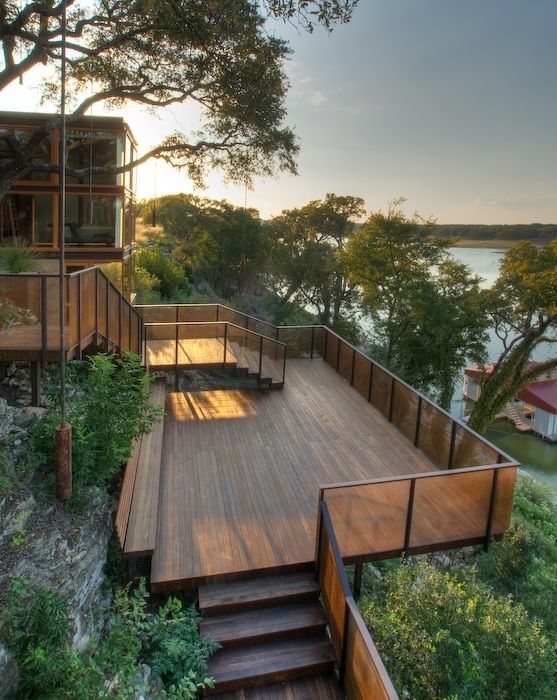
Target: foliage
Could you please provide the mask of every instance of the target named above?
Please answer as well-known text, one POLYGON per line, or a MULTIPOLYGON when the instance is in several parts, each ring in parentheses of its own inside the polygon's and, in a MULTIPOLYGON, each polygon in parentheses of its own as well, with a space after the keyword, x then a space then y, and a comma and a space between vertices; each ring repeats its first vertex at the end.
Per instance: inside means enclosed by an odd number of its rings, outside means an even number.
POLYGON ((453 260, 447 253, 451 240, 437 236, 434 221, 424 221, 418 216, 406 217, 400 208, 401 201, 396 201, 386 213, 379 212, 371 215, 366 224, 352 234, 341 257, 348 279, 362 290, 362 306, 373 322, 372 341, 376 358, 417 388, 428 392, 445 407, 449 407, 456 376, 469 359, 481 362, 485 357, 486 328, 488 324, 478 278, 472 275, 467 267, 453 260))
POLYGON ((32 249, 28 241, 23 239, 11 239, 3 242, 0 248, 0 264, 8 273, 21 273, 31 271, 35 269, 37 259, 37 255, 32 249))
POLYGON ((409 566, 402 566, 385 577, 385 595, 383 604, 364 597, 359 606, 395 684, 414 698, 450 697, 461 698, 510 698, 525 697, 550 698, 555 696, 557 666, 552 645, 539 621, 531 619, 523 606, 513 603, 512 597, 494 596, 486 585, 478 581, 473 571, 462 569, 454 573, 440 571, 430 564, 424 562, 409 566))
POLYGON ((191 286, 184 269, 163 253, 160 248, 140 250, 136 255, 136 274, 139 273, 139 281, 148 286, 152 283, 152 291, 164 302, 182 303, 189 295, 191 291, 191 286))
POLYGON ((0 446, 0 495, 6 493, 15 492, 23 488, 29 483, 39 466, 41 461, 39 456, 30 444, 26 444, 24 449, 16 460, 12 453, 10 442, 9 441, 0 446))
POLYGON ((212 685, 212 679, 206 677, 207 659, 218 645, 200 638, 198 626, 199 618, 193 607, 183 610, 180 601, 171 596, 155 615, 147 610, 148 596, 143 579, 135 589, 129 584, 116 592, 108 630, 95 652, 77 652, 71 647, 72 626, 67 602, 52 589, 31 590, 24 578, 13 582, 7 605, 6 621, 2 633, 2 639, 14 653, 20 667, 20 682, 17 693, 20 697, 59 699, 82 698, 93 700, 99 697, 129 698, 145 692, 140 676, 140 663, 150 662, 155 673, 161 672, 169 698, 188 700, 198 697, 199 691, 212 685))
POLYGON ((33 325, 37 323, 37 318, 33 315, 29 309, 18 307, 11 299, 4 297, 0 299, 0 331, 6 331, 17 325, 33 325))
MULTIPOLYGON (((132 440, 148 432, 152 426, 160 417, 160 411, 149 402, 150 379, 141 366, 141 358, 131 353, 124 353, 121 357, 98 354, 90 357, 85 361, 75 361, 68 364, 66 377, 67 391, 67 418, 73 429, 72 448, 74 483, 77 489, 90 484, 103 483, 117 472, 129 456, 132 440)), ((37 422, 31 432, 33 444, 46 463, 53 463, 53 430, 59 423, 59 416, 53 413, 45 419, 37 422)), ((55 375, 48 392, 51 406, 56 406, 57 383, 55 375)))
MULTIPOLYGON (((319 22, 329 29, 335 22, 349 20, 354 1, 319 0, 273 1, 262 4, 253 0, 234 0, 209 4, 201 0, 75 0, 68 4, 67 31, 71 47, 67 60, 68 97, 72 103, 68 119, 81 118, 93 104, 120 106, 130 101, 153 108, 183 103, 195 109, 196 130, 171 133, 153 149, 135 161, 136 165, 154 155, 185 169, 198 184, 207 168, 222 168, 231 179, 242 183, 256 175, 272 174, 277 170, 295 171, 295 157, 298 149, 293 132, 283 124, 288 83, 283 64, 289 52, 288 46, 264 26, 268 15, 288 19, 308 28, 319 22)), ((24 75, 40 71, 45 100, 53 102, 58 91, 62 10, 66 3, 6 1, 3 5, 0 24, 5 50, 4 65, 0 72, 0 91, 24 75), (52 78, 44 81, 45 69, 52 78)), ((55 117, 31 136, 14 139, 15 158, 0 167, 0 199, 13 181, 31 172, 57 170, 34 157, 60 119, 55 117)))
POLYGON ((208 657, 220 647, 217 643, 201 637, 199 633, 199 625, 200 617, 193 604, 184 609, 179 598, 170 597, 153 618, 151 630, 149 654, 149 662, 154 672, 158 674, 166 684, 179 687, 184 678, 187 685, 193 684, 197 688, 204 687, 210 683, 206 676, 208 657))
POLYGON ((557 238, 549 247, 540 249, 527 242, 519 243, 508 250, 502 260, 499 276, 491 290, 488 299, 488 310, 495 332, 502 342, 503 349, 491 372, 486 372, 486 378, 479 400, 475 403, 469 421, 470 426, 479 432, 484 432, 498 413, 527 384, 541 378, 549 371, 557 367, 557 356, 532 366, 530 361, 536 348, 544 344, 556 343, 557 317, 557 238))
POLYGON ((481 578, 499 593, 510 594, 526 608, 531 615, 543 621, 547 631, 557 641, 557 613, 554 602, 557 597, 557 507, 547 489, 528 476, 522 476, 518 481, 515 493, 513 516, 513 525, 500 542, 492 544, 488 553, 478 557, 478 572, 481 578))
POLYGON ((492 240, 496 242, 500 240, 511 241, 523 240, 546 241, 557 237, 557 225, 532 223, 532 224, 497 225, 438 225, 438 231, 443 237, 458 238, 466 240, 492 240))
POLYGON ((79 697, 90 698, 99 697, 103 684, 101 675, 87 660, 85 655, 77 653, 71 646, 71 621, 67 603, 57 592, 47 588, 32 592, 24 578, 13 581, 10 592, 2 635, 3 640, 13 652, 19 664, 20 676, 17 695, 21 697, 53 699, 79 697))
MULTIPOLYGON (((267 226, 267 235, 270 241, 265 280, 267 285, 279 297, 281 308, 293 301, 302 307, 309 306, 316 309, 319 322, 333 327, 340 322, 343 315, 351 315, 357 295, 354 284, 349 283, 339 258, 354 229, 354 219, 364 214, 364 201, 358 197, 327 194, 324 200, 315 200, 299 209, 283 211, 281 215, 273 218, 267 226)), ((275 322, 282 322, 282 318, 278 315, 275 322)))

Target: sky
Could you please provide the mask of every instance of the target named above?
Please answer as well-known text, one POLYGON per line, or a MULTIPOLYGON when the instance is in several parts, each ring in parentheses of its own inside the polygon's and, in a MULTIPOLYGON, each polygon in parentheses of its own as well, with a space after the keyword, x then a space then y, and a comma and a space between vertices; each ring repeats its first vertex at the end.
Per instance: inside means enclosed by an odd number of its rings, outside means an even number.
MULTIPOLYGON (((287 101, 287 123, 295 129, 301 149, 298 174, 256 180, 253 190, 227 185, 217 173, 210 174, 205 191, 195 190, 185 175, 160 162, 139 168, 137 193, 140 198, 185 191, 256 208, 266 218, 331 193, 364 197, 369 212, 387 208, 389 201, 405 196, 407 211, 435 217, 440 223, 557 223, 557 79, 557 0, 361 0, 350 24, 336 27, 331 34, 320 28, 311 35, 278 22, 275 32, 289 40, 293 53, 287 67, 291 87, 287 101)), ((122 112, 139 142, 140 152, 156 144, 166 134, 185 124, 195 126, 196 112, 187 106, 172 107, 154 116, 132 106, 122 112)), ((38 104, 38 86, 26 78, 23 86, 15 85, 0 94, 0 109, 34 109, 38 104)))

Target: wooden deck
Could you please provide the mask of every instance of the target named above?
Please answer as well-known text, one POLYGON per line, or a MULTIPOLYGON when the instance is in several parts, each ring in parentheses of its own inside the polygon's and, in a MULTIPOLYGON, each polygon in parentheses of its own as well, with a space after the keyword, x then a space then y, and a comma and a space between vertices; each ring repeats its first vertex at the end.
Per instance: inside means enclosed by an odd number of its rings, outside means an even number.
POLYGON ((432 471, 432 462, 420 452, 322 360, 291 360, 288 364, 286 385, 282 392, 224 391, 177 393, 167 395, 163 440, 158 517, 151 575, 152 589, 160 591, 176 589, 210 579, 280 567, 292 567, 313 561, 319 484, 432 471))

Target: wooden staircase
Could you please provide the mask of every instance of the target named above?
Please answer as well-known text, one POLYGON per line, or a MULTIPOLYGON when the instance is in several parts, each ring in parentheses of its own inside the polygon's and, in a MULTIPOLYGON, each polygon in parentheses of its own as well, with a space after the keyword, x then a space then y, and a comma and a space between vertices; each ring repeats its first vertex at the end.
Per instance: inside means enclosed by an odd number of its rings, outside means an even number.
POLYGON ((250 350, 239 343, 233 341, 227 343, 227 349, 232 354, 236 361, 236 371, 250 377, 257 378, 261 384, 265 384, 271 388, 281 388, 284 384, 277 378, 282 376, 282 368, 278 366, 278 363, 263 354, 261 361, 261 376, 259 376, 259 352, 250 350))
MULTIPOLYGON (((205 693, 229 698, 246 697, 245 688, 269 686, 270 697, 284 697, 280 694, 274 695, 271 686, 284 689, 285 684, 294 684, 288 697, 308 697, 307 690, 299 694, 295 694, 296 679, 319 675, 319 683, 325 688, 323 697, 338 698, 343 697, 334 675, 335 655, 326 631, 326 617, 318 598, 319 588, 313 571, 297 571, 287 574, 262 576, 223 583, 206 584, 199 587, 199 606, 202 617, 201 633, 219 642, 223 646, 209 661, 208 674, 215 679, 215 687, 205 693)), ((262 688, 254 697, 267 697, 262 688)))

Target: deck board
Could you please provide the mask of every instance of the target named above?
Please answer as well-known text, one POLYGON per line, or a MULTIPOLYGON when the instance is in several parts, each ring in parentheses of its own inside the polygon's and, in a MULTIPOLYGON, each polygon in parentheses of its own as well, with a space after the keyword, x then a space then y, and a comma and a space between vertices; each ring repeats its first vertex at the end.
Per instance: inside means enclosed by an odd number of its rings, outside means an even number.
POLYGON ((158 514, 157 540, 152 562, 151 583, 155 590, 168 590, 215 576, 300 564, 313 561, 318 490, 320 484, 430 471, 435 468, 430 460, 420 452, 322 360, 292 360, 288 362, 286 387, 280 392, 225 390, 201 392, 175 393, 167 395, 161 480, 161 507, 158 514))

